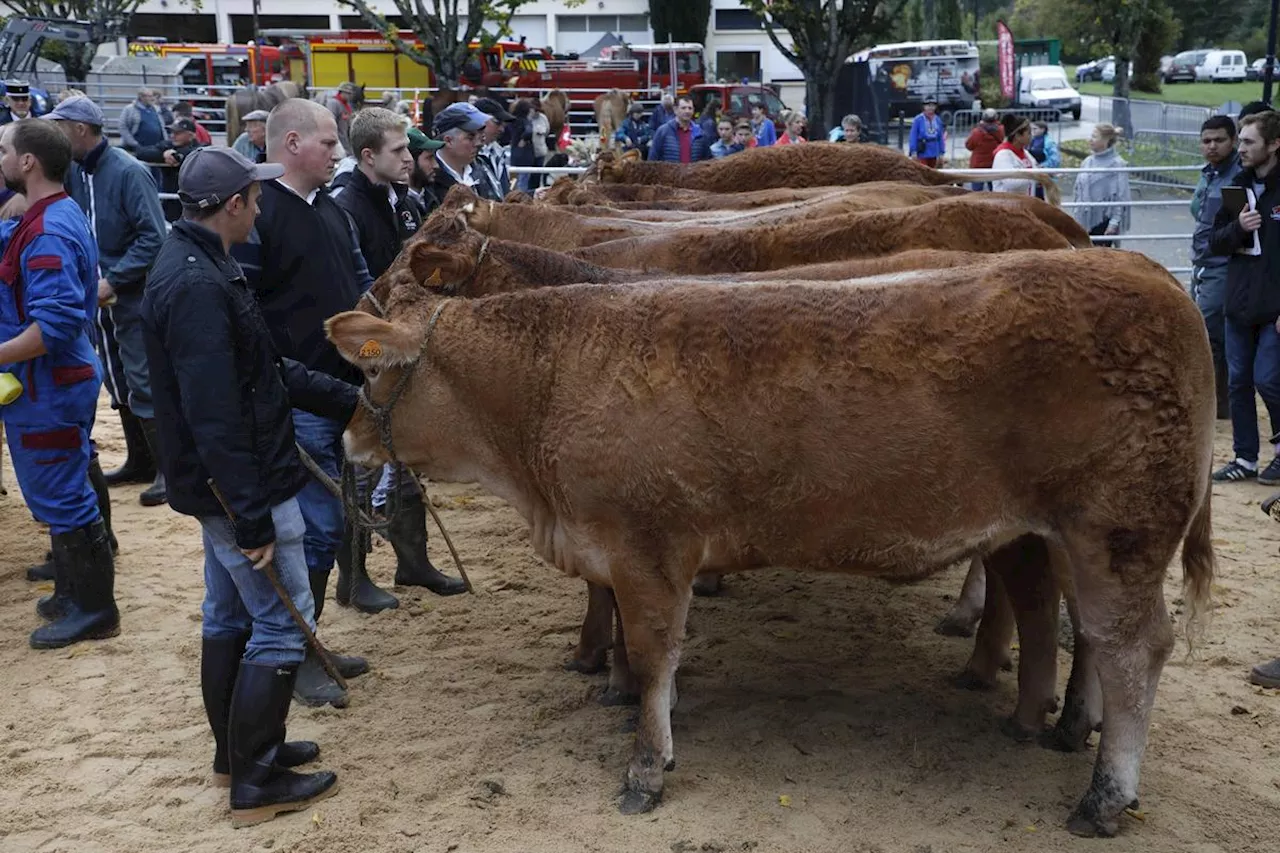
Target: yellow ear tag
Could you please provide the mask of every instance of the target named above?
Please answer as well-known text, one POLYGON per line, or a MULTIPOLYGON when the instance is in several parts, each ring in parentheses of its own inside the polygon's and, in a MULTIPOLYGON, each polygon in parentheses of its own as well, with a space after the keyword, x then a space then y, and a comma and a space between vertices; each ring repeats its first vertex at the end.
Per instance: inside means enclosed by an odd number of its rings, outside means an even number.
POLYGON ((442 282, 441 272, 439 268, 436 268, 430 276, 426 280, 424 283, 425 286, 434 288, 440 286, 442 282))
POLYGON ((361 347, 358 352, 359 357, 365 359, 374 359, 379 358, 382 354, 382 348, 376 340, 369 339, 361 347))

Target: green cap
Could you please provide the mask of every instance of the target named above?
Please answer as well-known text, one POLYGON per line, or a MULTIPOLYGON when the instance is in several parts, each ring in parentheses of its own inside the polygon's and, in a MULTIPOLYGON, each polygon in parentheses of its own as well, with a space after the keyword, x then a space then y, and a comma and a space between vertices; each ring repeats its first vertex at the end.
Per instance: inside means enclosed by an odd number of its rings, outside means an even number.
POLYGON ((417 128, 410 128, 408 131, 409 145, 409 150, 415 157, 419 154, 425 151, 434 151, 444 147, 444 142, 429 138, 424 132, 417 128))

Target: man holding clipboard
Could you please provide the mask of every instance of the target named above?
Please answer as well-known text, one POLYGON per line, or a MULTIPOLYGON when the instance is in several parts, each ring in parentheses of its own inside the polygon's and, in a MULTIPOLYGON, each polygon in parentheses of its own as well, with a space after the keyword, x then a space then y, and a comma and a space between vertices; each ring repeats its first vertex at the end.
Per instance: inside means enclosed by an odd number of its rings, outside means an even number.
POLYGON ((1242 168, 1231 186, 1223 187, 1223 202, 1215 221, 1208 248, 1215 254, 1228 257, 1225 303, 1225 344, 1234 459, 1212 474, 1217 482, 1237 482, 1255 479, 1266 485, 1280 484, 1280 436, 1271 437, 1278 456, 1260 473, 1258 465, 1260 442, 1255 395, 1255 388, 1270 411, 1280 410, 1280 331, 1276 330, 1280 312, 1280 171, 1277 167, 1280 144, 1280 114, 1270 111, 1244 117, 1239 130, 1239 155, 1242 168))

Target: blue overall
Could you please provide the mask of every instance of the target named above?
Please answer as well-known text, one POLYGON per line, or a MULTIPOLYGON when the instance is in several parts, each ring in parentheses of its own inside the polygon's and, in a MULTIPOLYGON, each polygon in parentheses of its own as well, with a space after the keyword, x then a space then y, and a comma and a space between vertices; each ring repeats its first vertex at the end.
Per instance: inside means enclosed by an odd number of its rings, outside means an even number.
POLYGON ((0 364, 0 371, 13 373, 24 385, 21 397, 0 409, 13 468, 29 508, 36 520, 50 526, 52 534, 68 533, 91 524, 100 517, 97 498, 89 482, 90 436, 102 379, 91 336, 97 300, 97 251, 82 210, 63 192, 34 203, 22 218, 0 223, 0 340, 11 340, 35 322, 40 328, 47 354, 19 364, 0 364))

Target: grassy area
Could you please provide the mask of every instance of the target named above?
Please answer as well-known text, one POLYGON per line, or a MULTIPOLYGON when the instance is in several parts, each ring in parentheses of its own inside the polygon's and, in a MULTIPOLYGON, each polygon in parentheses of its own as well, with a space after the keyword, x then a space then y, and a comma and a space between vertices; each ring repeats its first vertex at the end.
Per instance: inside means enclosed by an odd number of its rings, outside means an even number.
MULTIPOLYGON (((1204 83, 1165 84, 1160 94, 1133 91, 1132 98, 1216 108, 1229 101, 1235 101, 1243 105, 1261 98, 1262 82, 1226 83, 1204 83)), ((1075 86, 1083 94, 1109 96, 1113 94, 1113 85, 1104 83, 1090 82, 1075 86)), ((1074 68, 1072 70, 1070 79, 1074 79, 1074 68)))

